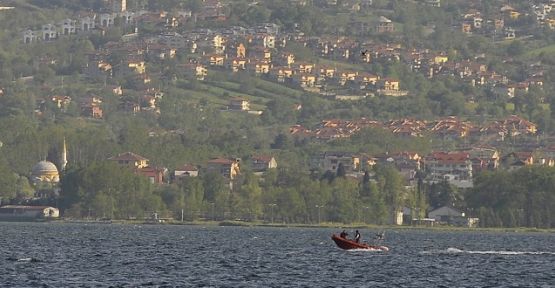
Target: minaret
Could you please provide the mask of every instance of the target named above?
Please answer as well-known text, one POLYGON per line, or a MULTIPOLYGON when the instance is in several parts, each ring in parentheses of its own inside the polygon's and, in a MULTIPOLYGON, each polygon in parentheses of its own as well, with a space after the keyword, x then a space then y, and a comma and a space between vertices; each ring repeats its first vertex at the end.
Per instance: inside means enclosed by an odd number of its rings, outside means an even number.
POLYGON ((65 137, 64 136, 63 144, 63 148, 62 148, 60 168, 61 171, 64 171, 68 161, 67 160, 67 150, 65 137))

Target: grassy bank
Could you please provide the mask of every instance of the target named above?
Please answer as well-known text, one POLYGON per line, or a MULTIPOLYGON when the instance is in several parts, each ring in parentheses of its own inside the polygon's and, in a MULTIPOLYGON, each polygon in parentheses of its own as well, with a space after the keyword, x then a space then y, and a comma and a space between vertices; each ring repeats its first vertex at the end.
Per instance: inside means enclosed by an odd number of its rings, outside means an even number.
POLYGON ((391 230, 417 230, 465 232, 471 231, 474 232, 479 232, 532 233, 555 233, 555 229, 533 228, 526 227, 506 228, 500 227, 474 228, 439 225, 431 227, 429 226, 408 226, 386 225, 373 225, 361 223, 346 224, 330 222, 325 222, 318 224, 284 223, 271 223, 259 221, 254 221, 250 222, 244 221, 214 221, 206 220, 184 221, 183 222, 174 220, 162 222, 156 222, 140 220, 107 220, 103 221, 87 220, 62 219, 55 222, 72 223, 125 224, 144 225, 184 225, 207 226, 227 226, 250 227, 269 227, 300 228, 345 229, 391 230))

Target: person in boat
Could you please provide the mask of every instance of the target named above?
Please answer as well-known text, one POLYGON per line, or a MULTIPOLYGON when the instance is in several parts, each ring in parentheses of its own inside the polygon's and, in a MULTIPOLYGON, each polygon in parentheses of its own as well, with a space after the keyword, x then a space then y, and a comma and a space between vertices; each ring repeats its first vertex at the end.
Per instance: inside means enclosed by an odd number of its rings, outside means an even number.
POLYGON ((354 237, 355 242, 359 243, 360 241, 361 236, 358 230, 356 230, 355 233, 355 239, 354 237))
POLYGON ((344 230, 340 233, 340 237, 344 239, 346 239, 346 238, 348 235, 348 233, 344 230))

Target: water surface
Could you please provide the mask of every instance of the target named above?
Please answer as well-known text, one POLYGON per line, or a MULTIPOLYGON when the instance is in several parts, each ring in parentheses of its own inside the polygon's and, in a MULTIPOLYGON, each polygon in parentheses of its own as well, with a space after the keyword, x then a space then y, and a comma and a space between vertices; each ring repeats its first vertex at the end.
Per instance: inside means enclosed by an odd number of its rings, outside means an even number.
MULTIPOLYGON (((58 223, 0 223, 0 256, 0 286, 5 287, 555 287, 555 235, 551 233, 523 233, 459 232, 416 230, 387 230, 385 245, 390 248, 390 252, 345 251, 336 247, 329 235, 338 230, 309 228, 217 227, 158 225, 83 224, 58 223)), ((368 239, 378 231, 362 229, 362 237, 368 239)))

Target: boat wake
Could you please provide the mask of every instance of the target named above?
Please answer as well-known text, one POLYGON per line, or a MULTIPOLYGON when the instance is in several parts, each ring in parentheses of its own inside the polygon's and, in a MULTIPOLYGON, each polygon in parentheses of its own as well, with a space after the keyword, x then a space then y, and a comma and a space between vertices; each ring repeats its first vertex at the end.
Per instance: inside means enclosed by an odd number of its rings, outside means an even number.
POLYGON ((424 255, 437 254, 468 254, 499 255, 555 255, 555 252, 543 251, 504 251, 488 250, 482 251, 464 250, 450 247, 444 250, 439 250, 423 251, 419 253, 424 255))
POLYGON ((350 249, 345 251, 352 252, 386 252, 382 249, 372 248, 366 248, 362 249, 363 248, 359 249, 350 249))
POLYGON ((39 259, 31 257, 20 258, 16 257, 9 257, 5 260, 16 262, 42 262, 39 259))

